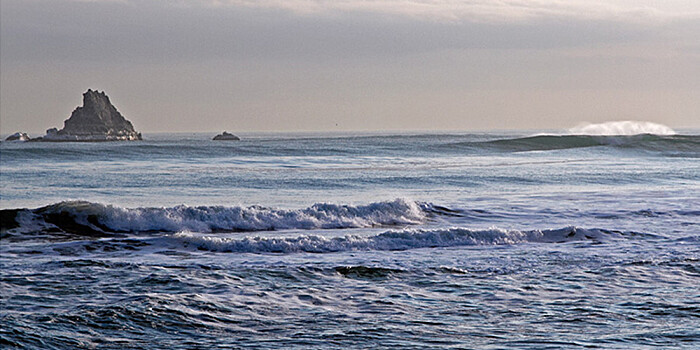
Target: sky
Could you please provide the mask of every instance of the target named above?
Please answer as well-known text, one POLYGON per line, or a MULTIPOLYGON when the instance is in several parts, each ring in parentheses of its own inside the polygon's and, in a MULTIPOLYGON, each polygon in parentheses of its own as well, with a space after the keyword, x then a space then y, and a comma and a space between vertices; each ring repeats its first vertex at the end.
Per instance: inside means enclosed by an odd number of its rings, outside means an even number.
POLYGON ((105 91, 119 111, 141 132, 264 131, 362 131, 423 130, 467 131, 570 128, 585 122, 632 120, 656 122, 675 128, 700 128, 700 0, 376 0, 1 0, 0 5, 0 134, 27 131, 38 137, 49 127, 61 127, 88 88, 105 91))

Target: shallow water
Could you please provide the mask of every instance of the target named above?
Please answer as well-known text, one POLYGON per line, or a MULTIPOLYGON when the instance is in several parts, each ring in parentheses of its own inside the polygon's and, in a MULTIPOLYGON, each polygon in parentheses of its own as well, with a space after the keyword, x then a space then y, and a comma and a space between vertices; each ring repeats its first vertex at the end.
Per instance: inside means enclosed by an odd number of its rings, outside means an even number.
POLYGON ((700 137, 693 132, 669 136, 571 136, 519 134, 247 134, 238 142, 212 142, 203 134, 144 134, 146 141, 122 143, 0 143, 0 206, 3 220, 0 252, 1 342, 5 348, 409 348, 696 348, 700 346, 700 156, 700 137))

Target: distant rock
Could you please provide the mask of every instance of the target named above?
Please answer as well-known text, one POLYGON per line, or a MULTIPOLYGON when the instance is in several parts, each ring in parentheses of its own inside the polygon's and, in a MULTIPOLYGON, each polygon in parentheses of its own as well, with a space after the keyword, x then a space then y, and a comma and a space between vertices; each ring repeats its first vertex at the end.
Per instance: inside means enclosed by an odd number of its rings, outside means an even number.
POLYGON ((89 89, 83 95, 83 106, 75 109, 72 113, 69 119, 64 122, 64 128, 60 130, 53 128, 49 129, 41 141, 117 141, 138 140, 142 139, 141 133, 136 132, 131 122, 124 118, 111 103, 107 95, 103 92, 95 91, 89 89))
POLYGON ((234 141, 239 140, 241 139, 237 136, 232 134, 225 131, 221 134, 217 135, 213 138, 213 140, 217 140, 234 141))
POLYGON ((15 141, 22 142, 31 140, 27 133, 19 132, 17 132, 9 136, 4 140, 7 141, 15 141))

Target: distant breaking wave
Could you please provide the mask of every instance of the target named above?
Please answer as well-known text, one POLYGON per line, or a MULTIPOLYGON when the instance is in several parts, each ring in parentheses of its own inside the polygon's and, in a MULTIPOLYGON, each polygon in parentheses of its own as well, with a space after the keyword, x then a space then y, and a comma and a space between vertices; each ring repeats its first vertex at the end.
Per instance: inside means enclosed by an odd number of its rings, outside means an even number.
POLYGON ((675 131, 667 126, 660 124, 650 122, 634 121, 615 121, 611 122, 608 122, 596 124, 582 124, 568 130, 571 134, 580 135, 609 136, 623 135, 627 136, 643 134, 660 135, 676 135, 675 131))
POLYGON ((149 232, 160 232, 171 233, 184 231, 205 232, 239 232, 292 229, 332 229, 419 224, 424 222, 428 216, 445 211, 445 215, 455 215, 449 209, 403 199, 397 199, 393 201, 378 202, 360 206, 342 205, 319 203, 304 209, 290 210, 274 209, 258 206, 245 207, 205 206, 187 206, 183 205, 166 208, 124 208, 116 206, 82 201, 73 201, 63 202, 35 209, 17 209, 1 210, 2 224, 0 228, 4 235, 31 233, 66 233, 85 236, 101 236, 118 233, 149 232))
POLYGON ((349 235, 341 237, 327 237, 315 235, 306 235, 295 237, 263 237, 227 238, 194 235, 187 233, 178 233, 171 238, 187 246, 199 249, 220 252, 253 253, 323 253, 353 251, 367 251, 378 250, 382 251, 405 250, 422 248, 485 245, 504 245, 524 243, 559 243, 590 240, 603 241, 607 239, 640 236, 654 237, 653 235, 600 229, 586 229, 574 227, 568 227, 560 229, 523 231, 495 229, 481 230, 472 230, 464 228, 430 229, 415 229, 393 230, 370 236, 349 235))
POLYGON ((569 134, 559 135, 552 134, 474 142, 464 142, 447 145, 449 147, 458 147, 497 151, 514 152, 555 150, 566 149, 596 147, 600 146, 621 149, 658 152, 664 155, 679 155, 694 157, 700 155, 700 136, 694 135, 677 135, 674 130, 664 125, 649 122, 627 121, 619 121, 596 124, 587 124, 578 126, 568 130, 569 134))

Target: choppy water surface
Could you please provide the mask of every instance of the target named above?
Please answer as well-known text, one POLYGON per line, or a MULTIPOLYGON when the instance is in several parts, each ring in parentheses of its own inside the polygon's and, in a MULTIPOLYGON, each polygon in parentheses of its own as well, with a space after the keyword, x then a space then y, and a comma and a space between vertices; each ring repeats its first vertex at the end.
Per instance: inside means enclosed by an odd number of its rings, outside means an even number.
POLYGON ((0 213, 2 221, 0 255, 0 344, 5 348, 173 348, 532 348, 700 348, 700 137, 691 132, 678 135, 601 136, 510 134, 308 134, 244 135, 240 142, 213 142, 204 134, 145 135, 146 141, 122 143, 0 143, 0 213))

